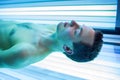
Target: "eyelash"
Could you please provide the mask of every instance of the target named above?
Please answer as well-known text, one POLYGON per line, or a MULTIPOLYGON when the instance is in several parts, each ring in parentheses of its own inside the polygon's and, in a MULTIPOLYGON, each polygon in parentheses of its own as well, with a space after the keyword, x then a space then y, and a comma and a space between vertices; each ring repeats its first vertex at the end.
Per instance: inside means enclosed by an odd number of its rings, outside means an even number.
POLYGON ((75 36, 77 32, 77 31, 75 29, 74 34, 75 36))
POLYGON ((82 30, 82 28, 79 28, 74 31, 74 35, 77 35, 77 30, 78 32, 78 29, 80 34, 82 30))
POLYGON ((78 29, 77 28, 74 32, 74 35, 78 35, 77 34, 78 29))

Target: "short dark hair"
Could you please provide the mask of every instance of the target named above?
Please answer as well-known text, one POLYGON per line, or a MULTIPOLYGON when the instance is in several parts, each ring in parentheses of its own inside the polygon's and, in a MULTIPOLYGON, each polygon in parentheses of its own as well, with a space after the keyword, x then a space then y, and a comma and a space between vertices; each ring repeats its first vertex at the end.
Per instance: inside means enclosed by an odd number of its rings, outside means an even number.
POLYGON ((70 55, 65 52, 64 53, 65 55, 74 61, 79 62, 87 62, 92 60, 97 57, 97 56, 99 53, 101 49, 103 42, 102 37, 103 39, 103 34, 99 31, 95 31, 95 37, 94 42, 92 47, 85 45, 84 45, 80 43, 73 43, 73 53, 74 54, 70 55))

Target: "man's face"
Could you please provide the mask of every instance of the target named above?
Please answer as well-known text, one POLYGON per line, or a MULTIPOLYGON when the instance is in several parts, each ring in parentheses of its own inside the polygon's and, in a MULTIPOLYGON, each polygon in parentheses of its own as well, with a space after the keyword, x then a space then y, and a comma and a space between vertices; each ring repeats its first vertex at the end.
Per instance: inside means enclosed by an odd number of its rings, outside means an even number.
POLYGON ((82 26, 82 27, 78 25, 75 21, 71 21, 70 23, 66 22, 62 23, 64 22, 59 23, 57 27, 57 36, 59 40, 61 46, 67 45, 70 49, 73 49, 73 42, 76 43, 80 42, 81 44, 85 45, 92 46, 93 42, 94 42, 94 38, 95 32, 92 28, 86 26, 82 26))
POLYGON ((59 23, 57 27, 57 32, 58 38, 60 38, 61 41, 62 39, 64 43, 64 41, 73 42, 79 42, 80 40, 79 36, 80 36, 81 31, 80 26, 74 21, 69 22, 71 23, 66 22, 62 23, 64 22, 59 23))
POLYGON ((60 43, 60 46, 66 49, 70 49, 73 50, 73 42, 79 42, 80 40, 79 35, 80 37, 81 31, 80 26, 74 21, 69 22, 71 23, 66 22, 62 23, 64 22, 59 23, 57 27, 57 36, 60 43))

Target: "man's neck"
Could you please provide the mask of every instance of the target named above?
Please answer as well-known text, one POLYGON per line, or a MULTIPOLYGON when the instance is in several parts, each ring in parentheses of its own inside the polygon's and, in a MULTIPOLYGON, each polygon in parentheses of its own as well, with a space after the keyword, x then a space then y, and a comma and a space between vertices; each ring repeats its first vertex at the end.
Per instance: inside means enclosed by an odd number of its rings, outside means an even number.
POLYGON ((51 35, 46 38, 44 38, 42 43, 43 47, 47 49, 49 52, 60 51, 61 51, 61 49, 59 41, 57 38, 56 33, 55 33, 51 35))

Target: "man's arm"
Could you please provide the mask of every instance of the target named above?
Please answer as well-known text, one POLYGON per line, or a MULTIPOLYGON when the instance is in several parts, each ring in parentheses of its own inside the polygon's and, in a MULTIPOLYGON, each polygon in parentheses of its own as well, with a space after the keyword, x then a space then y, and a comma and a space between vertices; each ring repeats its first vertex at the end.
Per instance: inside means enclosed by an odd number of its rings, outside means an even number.
POLYGON ((35 55, 36 55, 37 51, 35 47, 33 45, 26 43, 21 43, 14 45, 14 46, 7 50, 3 50, 3 52, 1 49, 0 54, 0 67, 2 67, 5 68, 3 67, 8 68, 20 68, 28 65, 31 64, 32 60, 33 60, 35 55))

